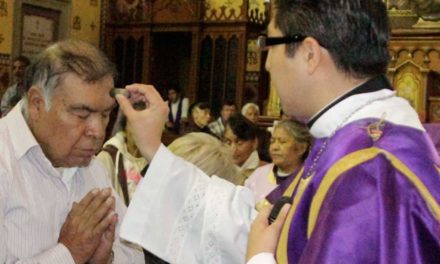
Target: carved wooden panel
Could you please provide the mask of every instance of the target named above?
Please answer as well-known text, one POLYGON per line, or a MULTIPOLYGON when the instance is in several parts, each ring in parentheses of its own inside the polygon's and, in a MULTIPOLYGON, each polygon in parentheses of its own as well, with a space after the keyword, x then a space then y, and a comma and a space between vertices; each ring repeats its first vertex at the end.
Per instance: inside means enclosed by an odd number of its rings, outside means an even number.
POLYGON ((388 75, 398 94, 405 98, 407 98, 418 113, 422 122, 429 122, 430 116, 429 94, 427 90, 427 75, 429 71, 440 72, 440 30, 426 29, 413 29, 409 30, 394 30, 390 46, 391 61, 388 70, 388 75))
POLYGON ((440 122, 440 97, 433 97, 429 98, 429 106, 430 104, 429 113, 429 122, 440 122))
POLYGON ((219 22, 224 21, 234 21, 245 20, 246 13, 247 7, 247 0, 205 0, 205 6, 204 21, 217 21, 219 22))
MULTIPOLYGON (((133 23, 146 22, 151 21, 152 14, 152 10, 151 1, 145 0, 111 0, 106 4, 104 5, 106 14, 106 21, 115 24, 120 24, 133 23)), ((105 3, 108 1, 102 1, 105 3)))
POLYGON ((416 65, 413 61, 409 60, 404 63, 396 67, 396 69, 391 69, 390 71, 394 72, 393 85, 396 90, 398 95, 408 100, 411 105, 419 114, 419 115, 423 121, 426 117, 425 108, 426 110, 426 99, 425 101, 426 91, 425 87, 426 83, 426 77, 428 69, 416 65))
POLYGON ((145 32, 144 30, 134 30, 130 32, 123 30, 120 31, 116 30, 108 30, 107 37, 110 41, 106 42, 107 46, 106 48, 112 60, 116 65, 119 75, 116 81, 116 86, 124 86, 136 82, 148 82, 148 74, 149 61, 147 56, 147 52, 149 47, 149 32, 145 32))
POLYGON ((432 71, 428 73, 427 87, 428 107, 428 122, 440 122, 440 72, 434 72, 432 71))
POLYGON ((210 101, 210 89, 212 85, 213 67, 213 42, 212 37, 208 35, 202 40, 201 49, 200 63, 199 80, 199 88, 197 92, 197 101, 210 101))
POLYGON ((233 100, 236 98, 237 88, 238 66, 239 48, 239 40, 236 35, 232 35, 227 39, 228 36, 219 35, 216 39, 213 40, 210 35, 206 35, 202 42, 200 61, 200 72, 199 83, 200 85, 197 94, 198 101, 206 101, 210 103, 213 114, 218 114, 221 107, 222 102, 226 100, 233 100))
POLYGON ((200 18, 201 6, 202 1, 198 0, 155 0, 153 6, 153 23, 174 23, 176 20, 182 23, 189 22, 198 22, 200 18))

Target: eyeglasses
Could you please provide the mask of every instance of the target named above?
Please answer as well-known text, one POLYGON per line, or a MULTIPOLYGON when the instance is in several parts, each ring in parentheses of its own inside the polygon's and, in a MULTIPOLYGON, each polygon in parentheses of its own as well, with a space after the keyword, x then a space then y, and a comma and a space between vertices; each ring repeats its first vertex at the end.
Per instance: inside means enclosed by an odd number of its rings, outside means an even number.
POLYGON ((260 50, 267 50, 269 46, 277 45, 282 44, 286 44, 303 41, 306 37, 306 36, 299 34, 295 34, 290 36, 284 37, 268 37, 265 35, 260 35, 257 40, 257 46, 258 46, 260 50))

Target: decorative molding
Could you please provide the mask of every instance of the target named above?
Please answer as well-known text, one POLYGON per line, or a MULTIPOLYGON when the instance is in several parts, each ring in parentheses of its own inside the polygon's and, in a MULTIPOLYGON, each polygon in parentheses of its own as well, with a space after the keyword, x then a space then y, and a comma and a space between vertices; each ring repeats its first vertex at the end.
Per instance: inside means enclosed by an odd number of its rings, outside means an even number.
POLYGON ((0 65, 5 65, 9 66, 11 62, 10 61, 10 54, 8 54, 0 53, 0 65))
POLYGON ((8 14, 8 9, 7 2, 4 0, 0 0, 0 16, 7 16, 8 14))
POLYGON ((265 12, 261 12, 258 8, 254 9, 250 9, 248 13, 248 17, 250 22, 263 25, 266 21, 266 16, 265 12))
POLYGON ((153 15, 155 15, 160 12, 166 10, 171 11, 169 12, 177 14, 180 12, 188 12, 192 15, 190 16, 195 16, 196 10, 194 10, 194 3, 190 3, 193 2, 198 3, 196 2, 200 0, 166 0, 162 5, 158 6, 155 5, 153 13, 153 15))
POLYGON ((78 16, 76 16, 73 18, 72 29, 77 30, 81 30, 81 18, 78 16))
POLYGON ((233 20, 231 21, 239 20, 243 15, 243 8, 240 8, 240 12, 236 15, 236 9, 230 9, 226 6, 224 5, 220 7, 220 10, 214 9, 212 9, 205 13, 205 21, 218 21, 233 20), (227 15, 227 11, 229 11, 229 15, 227 15))
POLYGON ((113 23, 118 24, 130 23, 135 22, 146 22, 148 19, 150 6, 152 1, 144 0, 110 0, 109 2, 107 11, 109 11, 109 18, 113 23))
POLYGON ((416 14, 424 20, 427 21, 439 21, 440 19, 440 1, 432 1, 412 0, 408 0, 408 1, 412 6, 416 14))
POLYGON ((246 72, 245 75, 245 81, 248 82, 254 82, 258 83, 260 78, 260 73, 258 72, 246 72))

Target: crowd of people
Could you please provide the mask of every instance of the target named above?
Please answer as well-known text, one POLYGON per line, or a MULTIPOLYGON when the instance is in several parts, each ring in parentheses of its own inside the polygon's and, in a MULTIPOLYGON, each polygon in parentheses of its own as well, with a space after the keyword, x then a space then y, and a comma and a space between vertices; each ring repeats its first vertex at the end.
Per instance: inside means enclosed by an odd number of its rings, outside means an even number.
POLYGON ((83 41, 65 40, 51 45, 30 61, 21 56, 13 61, 14 83, 5 94, 0 124, 0 263, 237 263, 260 264, 289 263, 437 263, 440 257, 440 158, 412 107, 396 95, 385 76, 388 60, 389 28, 385 4, 381 1, 304 1, 274 0, 267 36, 261 36, 260 48, 268 52, 265 66, 280 97, 285 117, 275 123, 269 134, 258 126, 260 111, 255 103, 246 103, 239 113, 234 102, 223 101, 219 117, 212 122, 210 106, 204 102, 189 103, 177 86, 168 90, 167 102, 152 85, 134 84, 125 86, 127 93, 111 96, 116 72, 114 65, 99 49, 83 41), (113 135, 106 140, 106 129, 112 110, 119 104, 120 109, 113 135), (178 138, 167 146, 162 143, 162 133, 175 133, 178 138), (307 121, 306 125, 292 117, 307 121))

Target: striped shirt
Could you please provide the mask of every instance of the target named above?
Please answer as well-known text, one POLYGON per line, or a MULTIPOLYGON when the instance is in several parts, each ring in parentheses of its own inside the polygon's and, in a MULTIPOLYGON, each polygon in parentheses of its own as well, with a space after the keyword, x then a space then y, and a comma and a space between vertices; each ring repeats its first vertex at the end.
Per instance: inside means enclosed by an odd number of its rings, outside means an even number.
MULTIPOLYGON (((97 159, 93 159, 88 167, 72 168, 61 170, 54 168, 43 152, 29 128, 18 104, 7 116, 0 120, 0 263, 55 263, 59 264, 68 263, 75 263, 68 249, 58 241, 59 233, 74 201, 80 201, 92 188, 103 188, 111 186, 105 169, 97 159)), ((143 255, 141 251, 123 242, 117 237, 113 245, 114 257, 114 263, 144 263, 143 255)), ((121 199, 114 195, 116 199, 116 211, 121 221, 125 213, 126 209, 121 199)))
POLYGON ((221 117, 219 117, 219 118, 209 124, 208 127, 214 135, 215 134, 218 138, 223 139, 224 132, 225 130, 225 126, 221 117))

